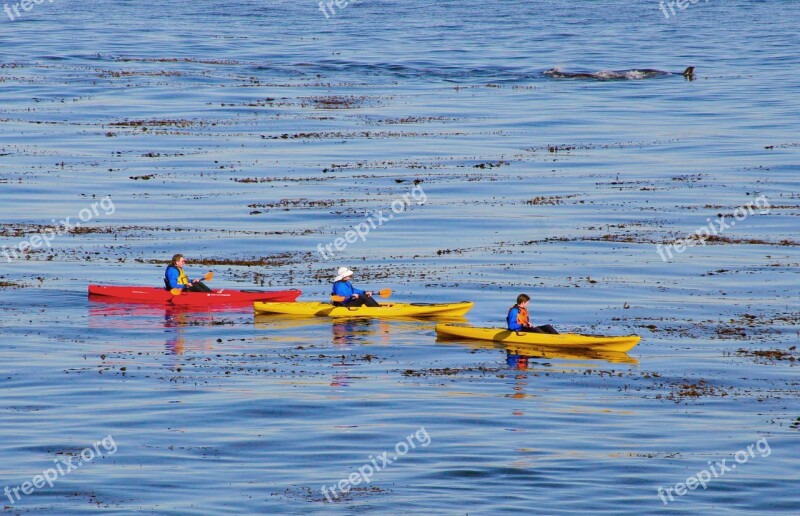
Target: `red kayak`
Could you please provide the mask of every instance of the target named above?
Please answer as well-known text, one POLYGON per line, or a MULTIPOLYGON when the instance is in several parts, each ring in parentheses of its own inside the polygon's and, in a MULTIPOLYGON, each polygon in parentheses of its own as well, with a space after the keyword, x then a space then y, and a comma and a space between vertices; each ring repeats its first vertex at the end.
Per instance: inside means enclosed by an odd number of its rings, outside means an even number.
POLYGON ((220 289, 209 292, 184 292, 176 296, 163 288, 152 287, 118 286, 89 285, 88 292, 90 297, 101 298, 106 301, 167 304, 197 306, 222 305, 247 305, 257 301, 262 302, 293 302, 301 294, 300 290, 294 289, 279 291, 242 290, 220 289))

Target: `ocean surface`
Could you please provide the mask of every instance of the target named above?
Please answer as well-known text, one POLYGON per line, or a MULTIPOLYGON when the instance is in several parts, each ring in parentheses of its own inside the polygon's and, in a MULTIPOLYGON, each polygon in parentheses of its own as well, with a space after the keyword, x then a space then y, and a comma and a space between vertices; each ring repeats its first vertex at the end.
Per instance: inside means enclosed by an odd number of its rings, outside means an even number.
POLYGON ((792 0, 714 0, 660 7, 656 0, 424 1, 365 0, 321 6, 311 0, 180 2, 52 0, 4 4, 0 16, 0 467, 4 514, 577 514, 797 514, 800 449, 800 309, 797 302, 800 273, 800 4, 792 0), (190 277, 214 270, 214 288, 302 289, 300 300, 326 300, 338 266, 351 267, 358 287, 394 290, 390 300, 412 302, 475 301, 464 323, 499 327, 519 292, 530 294, 532 320, 568 332, 643 336, 628 354, 605 355, 511 348, 481 342, 437 340, 433 320, 340 320, 254 315, 252 308, 192 309, 87 300, 89 284, 161 286, 164 267, 174 253, 186 254, 190 277), (575 78, 546 75, 552 69, 599 75, 575 78), (674 72, 644 79, 643 69, 674 72), (694 81, 679 74, 694 65, 694 81))

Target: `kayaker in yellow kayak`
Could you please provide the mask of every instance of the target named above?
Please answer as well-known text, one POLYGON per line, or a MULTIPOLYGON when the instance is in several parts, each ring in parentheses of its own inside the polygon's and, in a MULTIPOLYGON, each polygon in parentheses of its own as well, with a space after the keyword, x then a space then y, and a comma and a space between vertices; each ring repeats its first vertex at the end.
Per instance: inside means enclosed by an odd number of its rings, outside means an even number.
POLYGON ((212 292, 212 290, 199 279, 190 280, 185 273, 183 269, 186 263, 185 257, 181 254, 175 254, 166 269, 164 279, 165 285, 167 290, 178 289, 195 292, 212 292))
POLYGON ((371 291, 365 291, 355 288, 350 281, 354 273, 346 267, 340 267, 334 280, 331 294, 333 303, 336 306, 356 307, 361 306, 377 307, 381 305, 373 299, 371 291))
POLYGON ((529 296, 525 294, 520 294, 517 298, 516 304, 509 309, 507 317, 507 326, 510 331, 523 332, 539 333, 558 334, 559 332, 549 324, 540 326, 533 326, 530 322, 527 307, 530 300, 529 296))

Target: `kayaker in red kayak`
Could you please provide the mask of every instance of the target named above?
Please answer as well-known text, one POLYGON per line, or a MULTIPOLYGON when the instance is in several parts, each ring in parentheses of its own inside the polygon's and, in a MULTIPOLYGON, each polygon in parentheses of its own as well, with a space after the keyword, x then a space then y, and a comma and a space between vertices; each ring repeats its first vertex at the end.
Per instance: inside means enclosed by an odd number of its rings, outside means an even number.
POLYGON ((530 300, 529 296, 525 294, 520 294, 517 298, 516 304, 510 308, 507 317, 507 323, 509 331, 539 333, 558 334, 559 332, 549 324, 540 326, 533 326, 530 322, 527 307, 530 300))
POLYGON ((166 269, 164 279, 165 285, 167 290, 178 289, 194 292, 212 292, 212 290, 199 279, 189 279, 185 273, 183 268, 186 263, 185 257, 181 254, 175 254, 166 269))
POLYGON ((354 273, 346 267, 340 267, 334 280, 331 296, 337 298, 332 302, 336 306, 356 307, 361 306, 377 307, 381 305, 373 299, 371 291, 365 291, 355 288, 350 281, 354 273), (338 299, 343 298, 343 300, 338 299))

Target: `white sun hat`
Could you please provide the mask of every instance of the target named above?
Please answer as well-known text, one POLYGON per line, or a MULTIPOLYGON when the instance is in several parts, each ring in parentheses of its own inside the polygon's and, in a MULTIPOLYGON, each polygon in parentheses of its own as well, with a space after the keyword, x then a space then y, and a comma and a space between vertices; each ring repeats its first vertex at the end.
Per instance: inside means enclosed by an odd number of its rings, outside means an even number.
POLYGON ((337 272, 337 275, 333 282, 335 282, 339 281, 354 274, 352 270, 351 270, 346 267, 340 267, 337 272))

